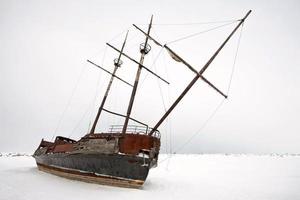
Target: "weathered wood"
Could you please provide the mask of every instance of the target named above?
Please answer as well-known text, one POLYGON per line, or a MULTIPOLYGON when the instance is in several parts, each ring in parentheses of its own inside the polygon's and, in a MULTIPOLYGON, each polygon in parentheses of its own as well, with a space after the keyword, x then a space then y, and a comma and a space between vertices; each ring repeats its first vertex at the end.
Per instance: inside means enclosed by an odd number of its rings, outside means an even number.
POLYGON ((96 175, 93 173, 89 173, 66 169, 58 168, 37 163, 38 169, 45 172, 50 173, 54 175, 66 178, 73 180, 83 181, 83 182, 100 184, 120 187, 133 188, 140 188, 144 183, 144 181, 140 180, 120 179, 114 177, 110 177, 106 176, 96 175))
MULTIPOLYGON (((141 71, 143 67, 142 67, 144 60, 145 54, 146 56, 146 51, 144 50, 145 51, 141 51, 141 56, 138 68, 136 74, 134 85, 131 95, 129 104, 127 110, 127 112, 125 120, 123 127, 122 134, 125 134, 127 129, 128 124, 134 101, 138 85, 141 72, 141 71)), ((151 28, 152 24, 153 16, 151 16, 150 25, 149 23, 148 30, 148 35, 149 35, 151 28)), ((146 37, 145 41, 144 48, 147 48, 148 37, 146 37)))
MULTIPOLYGON (((190 70, 197 74, 198 74, 198 71, 195 69, 188 63, 176 53, 169 47, 167 45, 163 45, 155 39, 149 35, 140 28, 134 24, 133 25, 134 27, 141 32, 150 39, 156 44, 159 46, 166 48, 168 52, 173 56, 171 57, 177 61, 181 62, 187 66, 190 70)), ((201 74, 201 79, 214 89, 219 93, 226 98, 227 98, 227 95, 226 95, 217 88, 202 75, 201 74)))
POLYGON ((153 42, 159 46, 163 47, 164 46, 148 34, 145 32, 140 28, 134 24, 132 25, 141 32, 147 37, 153 41, 153 42))
MULTIPOLYGON (((163 46, 170 52, 180 61, 185 65, 192 71, 196 74, 198 75, 198 71, 194 68, 176 53, 166 45, 163 46)), ((226 98, 227 98, 227 95, 226 95, 222 92, 210 82, 201 74, 199 74, 200 78, 205 82, 219 93, 226 98)))
MULTIPOLYGON (((132 58, 126 54, 122 52, 122 55, 123 55, 130 60, 135 63, 139 65, 139 67, 141 67, 147 71, 161 80, 168 84, 170 84, 169 82, 154 72, 148 68, 144 66, 144 65, 132 58)), ((121 51, 117 49, 117 48, 112 45, 108 43, 106 43, 107 45, 113 49, 118 52, 121 52, 121 51)))
POLYGON ((134 86, 123 79, 112 73, 100 66, 101 65, 96 64, 93 62, 89 60, 86 61, 97 67, 101 69, 107 73, 111 75, 124 83, 132 87, 134 86))
MULTIPOLYGON (((107 112, 118 116, 125 117, 126 119, 126 115, 124 115, 114 112, 108 110, 103 108, 103 110, 107 112)), ((142 122, 130 117, 129 119, 143 125, 148 129, 148 125, 142 122)))
POLYGON ((125 39, 122 46, 121 51, 119 55, 118 59, 116 63, 114 63, 114 69, 111 77, 109 82, 104 96, 102 100, 101 104, 99 108, 96 116, 92 127, 90 133, 90 134, 94 134, 96 127, 98 121, 103 108, 109 93, 111 86, 113 82, 114 77, 117 70, 120 66, 119 62, 123 51, 125 46, 128 34, 128 31, 127 31, 125 39))

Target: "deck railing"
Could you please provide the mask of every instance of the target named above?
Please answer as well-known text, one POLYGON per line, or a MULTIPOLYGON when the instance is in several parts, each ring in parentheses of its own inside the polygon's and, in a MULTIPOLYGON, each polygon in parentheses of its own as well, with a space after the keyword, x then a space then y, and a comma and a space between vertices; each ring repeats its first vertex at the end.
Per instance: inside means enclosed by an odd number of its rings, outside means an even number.
MULTIPOLYGON (((127 132, 134 134, 143 134, 148 135, 152 130, 152 128, 150 128, 147 126, 130 125, 129 125, 128 124, 126 133, 127 132)), ((109 132, 112 133, 122 133, 123 125, 111 125, 109 129, 109 132)), ((160 138, 160 133, 157 129, 152 136, 159 138, 160 138)))

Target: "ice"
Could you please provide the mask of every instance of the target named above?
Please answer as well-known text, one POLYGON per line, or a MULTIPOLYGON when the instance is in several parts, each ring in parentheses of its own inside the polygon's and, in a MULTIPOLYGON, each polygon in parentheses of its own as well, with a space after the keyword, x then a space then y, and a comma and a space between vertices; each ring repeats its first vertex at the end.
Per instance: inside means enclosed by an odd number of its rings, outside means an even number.
POLYGON ((239 199, 246 200, 251 199, 260 200, 271 199, 273 200, 300 199, 300 155, 223 155, 219 154, 185 155, 174 155, 167 159, 166 155, 161 155, 159 166, 151 171, 144 185, 141 189, 130 189, 99 185, 70 180, 45 173, 38 170, 32 157, 24 155, 15 156, 2 153, 0 157, 0 200, 14 200, 41 199, 45 200, 62 199, 70 199, 74 200, 81 199, 120 199, 125 200, 146 199, 213 199, 239 199))

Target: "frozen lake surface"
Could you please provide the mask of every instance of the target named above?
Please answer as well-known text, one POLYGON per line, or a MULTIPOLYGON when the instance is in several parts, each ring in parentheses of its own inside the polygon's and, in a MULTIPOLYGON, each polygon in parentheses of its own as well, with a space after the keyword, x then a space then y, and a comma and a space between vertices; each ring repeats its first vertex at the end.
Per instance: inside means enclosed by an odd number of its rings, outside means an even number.
MULTIPOLYGON (((29 156, 0 156, 0 200, 28 200, 39 199, 43 200, 64 199, 70 199, 74 200, 81 199, 89 200, 96 199, 120 199, 124 200, 145 199, 207 199, 211 200, 218 199, 264 200, 269 199, 275 200, 300 199, 300 155, 286 155, 282 156, 276 155, 238 155, 204 154, 202 155, 174 155, 169 159, 159 164, 157 168, 151 170, 146 182, 141 189, 131 189, 112 187, 86 183, 66 179, 38 171, 33 158, 29 156)), ((161 160, 165 159, 167 155, 162 155, 161 160)))

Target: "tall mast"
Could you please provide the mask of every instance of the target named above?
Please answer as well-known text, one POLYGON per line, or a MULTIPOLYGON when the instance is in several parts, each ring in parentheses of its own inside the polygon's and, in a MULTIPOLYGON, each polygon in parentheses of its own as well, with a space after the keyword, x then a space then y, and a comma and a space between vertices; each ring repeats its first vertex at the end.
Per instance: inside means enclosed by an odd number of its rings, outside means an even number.
POLYGON ((226 39, 216 51, 213 55, 202 68, 196 75, 185 89, 180 95, 166 112, 157 123, 153 128, 149 134, 150 135, 152 135, 162 123, 168 116, 173 110, 181 100, 192 87, 196 82, 202 75, 212 62, 225 45, 236 31, 244 22, 245 20, 251 12, 251 10, 249 10, 242 20, 241 18, 239 23, 230 34, 226 39))
POLYGON ((98 121, 101 113, 103 109, 105 103, 110 90, 112 84, 116 73, 117 69, 121 66, 122 62, 120 59, 124 48, 125 46, 128 34, 128 31, 127 31, 125 39, 122 46, 121 51, 118 57, 114 61, 114 69, 111 75, 110 81, 109 82, 104 96, 102 100, 101 104, 99 108, 95 119, 93 125, 91 129, 90 134, 94 134, 96 127, 98 121))
MULTIPOLYGON (((138 68, 137 70, 134 84, 128 107, 126 116, 122 131, 122 134, 125 134, 126 132, 132 109, 138 85, 141 72, 143 65, 145 55, 150 51, 150 46, 149 49, 147 45, 148 41, 148 36, 146 36, 145 43, 143 44, 141 44, 141 50, 140 48, 141 56, 138 68)), ((151 17, 150 23, 148 27, 148 35, 150 34, 150 30, 152 25, 153 14, 151 17)))

